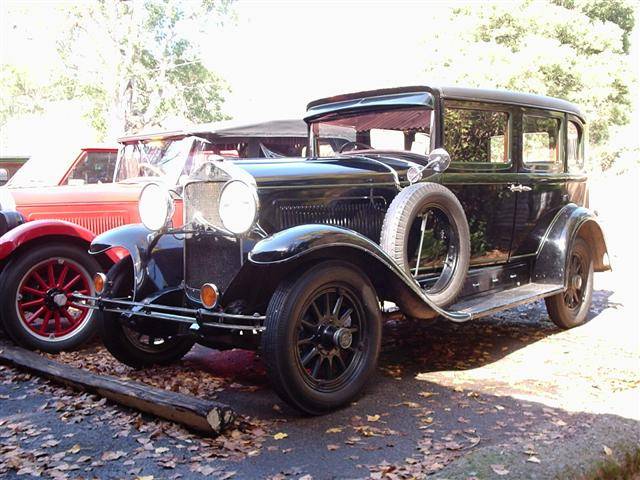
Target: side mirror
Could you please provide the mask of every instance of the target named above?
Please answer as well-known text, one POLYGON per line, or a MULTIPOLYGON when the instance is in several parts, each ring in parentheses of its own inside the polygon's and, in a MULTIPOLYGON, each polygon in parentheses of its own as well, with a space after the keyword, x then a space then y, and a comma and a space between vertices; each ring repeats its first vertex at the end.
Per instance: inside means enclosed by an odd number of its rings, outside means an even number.
POLYGON ((442 148, 439 148, 432 151, 429 155, 427 164, 421 167, 411 167, 407 172, 407 179, 412 184, 417 182, 423 178, 423 172, 426 170, 430 170, 436 173, 442 173, 450 166, 451 160, 450 156, 446 150, 442 148))
POLYGON ((8 170, 4 168, 0 168, 0 185, 4 185, 9 179, 9 175, 8 170))

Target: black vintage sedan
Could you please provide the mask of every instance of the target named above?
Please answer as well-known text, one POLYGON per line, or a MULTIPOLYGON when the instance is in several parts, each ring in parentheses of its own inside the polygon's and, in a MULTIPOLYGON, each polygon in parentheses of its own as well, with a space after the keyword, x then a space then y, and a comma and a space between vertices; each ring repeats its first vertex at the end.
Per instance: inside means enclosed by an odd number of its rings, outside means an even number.
MULTIPOLYGON (((310 102, 306 118, 309 134, 306 157, 231 161, 209 157, 177 192, 152 183, 140 194, 141 225, 126 226, 99 235, 90 247, 94 254, 118 247, 126 249, 130 256, 94 279, 97 297, 75 296, 100 312, 101 333, 108 350, 122 362, 137 367, 176 361, 196 342, 216 348, 259 348, 274 387, 283 399, 307 414, 319 414, 344 405, 358 396, 374 369, 381 343, 383 310, 393 304, 408 317, 424 319, 440 316, 454 322, 462 322, 544 297, 551 320, 564 329, 586 322, 593 286, 593 272, 610 269, 603 233, 587 203, 588 195, 584 171, 585 119, 576 105, 557 99, 503 91, 417 86, 347 94, 310 102), (170 224, 176 195, 184 199, 184 225, 177 229, 170 224)), ((195 138, 189 156, 206 150, 206 138, 195 138)))

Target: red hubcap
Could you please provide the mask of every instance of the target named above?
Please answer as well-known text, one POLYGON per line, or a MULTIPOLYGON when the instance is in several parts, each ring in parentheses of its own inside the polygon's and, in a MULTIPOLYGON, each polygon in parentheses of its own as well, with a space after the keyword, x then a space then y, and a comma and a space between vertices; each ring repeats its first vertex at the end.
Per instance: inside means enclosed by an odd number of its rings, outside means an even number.
POLYGON ((55 258, 41 263, 33 267, 23 278, 18 288, 18 295, 16 303, 18 313, 23 323, 30 331, 38 336, 51 339, 66 336, 82 325, 90 312, 86 307, 75 304, 69 300, 69 296, 74 292, 87 295, 91 293, 90 288, 90 279, 88 273, 76 263, 64 258, 55 258))

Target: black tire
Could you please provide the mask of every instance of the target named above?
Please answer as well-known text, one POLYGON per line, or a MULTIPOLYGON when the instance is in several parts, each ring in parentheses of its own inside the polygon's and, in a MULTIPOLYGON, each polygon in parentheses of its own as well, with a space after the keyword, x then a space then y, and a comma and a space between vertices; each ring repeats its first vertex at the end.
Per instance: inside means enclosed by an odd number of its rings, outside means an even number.
POLYGON ((591 302, 593 290, 593 257, 591 253, 591 249, 586 241, 581 238, 576 238, 571 249, 568 269, 569 285, 566 291, 544 299, 550 319, 559 327, 565 329, 576 327, 586 322, 591 302))
POLYGON ((86 294, 93 293, 93 276, 101 268, 96 260, 80 247, 62 243, 52 243, 28 248, 12 258, 3 271, 0 289, 0 312, 4 329, 10 338, 16 343, 28 349, 35 349, 51 353, 74 349, 82 345, 94 336, 97 327, 94 312, 87 309, 80 309, 67 300, 67 296, 75 290, 81 290, 86 294), (64 305, 58 305, 52 300, 58 295, 62 295, 64 305), (65 284, 78 277, 80 278, 63 291, 65 284), (51 277, 46 273, 51 265, 51 277))
POLYGON ((455 301, 463 286, 468 272, 470 257, 470 236, 468 222, 462 206, 454 194, 442 185, 427 182, 412 185, 403 189, 393 200, 385 216, 381 233, 380 245, 407 273, 412 274, 408 253, 410 240, 414 243, 416 226, 420 215, 429 210, 437 212, 444 217, 449 225, 450 232, 449 239, 451 247, 456 250, 447 249, 447 266, 443 267, 442 274, 433 287, 426 291, 431 300, 440 307, 446 307, 455 301))
MULTIPOLYGON (((124 324, 124 321, 119 314, 103 311, 97 316, 99 333, 106 348, 119 361, 134 368, 144 368, 154 365, 168 365, 181 359, 192 347, 195 342, 194 337, 181 335, 177 336, 159 336, 154 340, 161 340, 162 343, 158 344, 147 334, 148 343, 144 344, 141 339, 143 335, 139 335, 134 329, 124 324)), ((130 257, 119 262, 110 269, 107 276, 110 285, 109 296, 118 298, 130 296, 132 292, 133 273, 130 257)), ((181 325, 176 324, 175 334, 181 333, 181 325)))
POLYGON ((375 368, 380 348, 381 336, 381 316, 379 304, 375 291, 367 277, 354 267, 340 262, 325 262, 312 267, 293 280, 284 281, 276 290, 268 306, 261 348, 270 381, 281 398, 302 412, 313 415, 319 415, 347 404, 359 395, 375 368), (311 303, 322 298, 323 306, 314 309, 311 303))

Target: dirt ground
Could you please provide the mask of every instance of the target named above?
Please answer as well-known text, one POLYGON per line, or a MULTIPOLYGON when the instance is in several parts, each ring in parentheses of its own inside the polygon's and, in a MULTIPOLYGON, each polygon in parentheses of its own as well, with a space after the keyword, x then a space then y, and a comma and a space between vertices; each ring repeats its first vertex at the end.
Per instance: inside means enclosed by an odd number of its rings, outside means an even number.
POLYGON ((327 478, 517 478, 577 478, 595 463, 640 446, 640 348, 638 264, 638 172, 620 177, 601 179, 592 186, 592 207, 598 210, 605 226, 614 272, 597 274, 590 322, 570 331, 560 331, 549 321, 542 301, 466 324, 453 324, 443 321, 422 322, 388 321, 385 326, 385 338, 379 370, 362 398, 347 408, 319 418, 302 417, 282 403, 269 387, 259 358, 246 351, 216 352, 198 346, 176 367, 135 372, 113 361, 98 344, 58 357, 63 361, 98 372, 114 374, 185 393, 216 398, 234 407, 243 417, 236 427, 218 438, 201 438, 174 425, 53 385, 6 367, 0 367, 0 477, 41 476, 47 478, 222 478, 322 479, 327 478))

